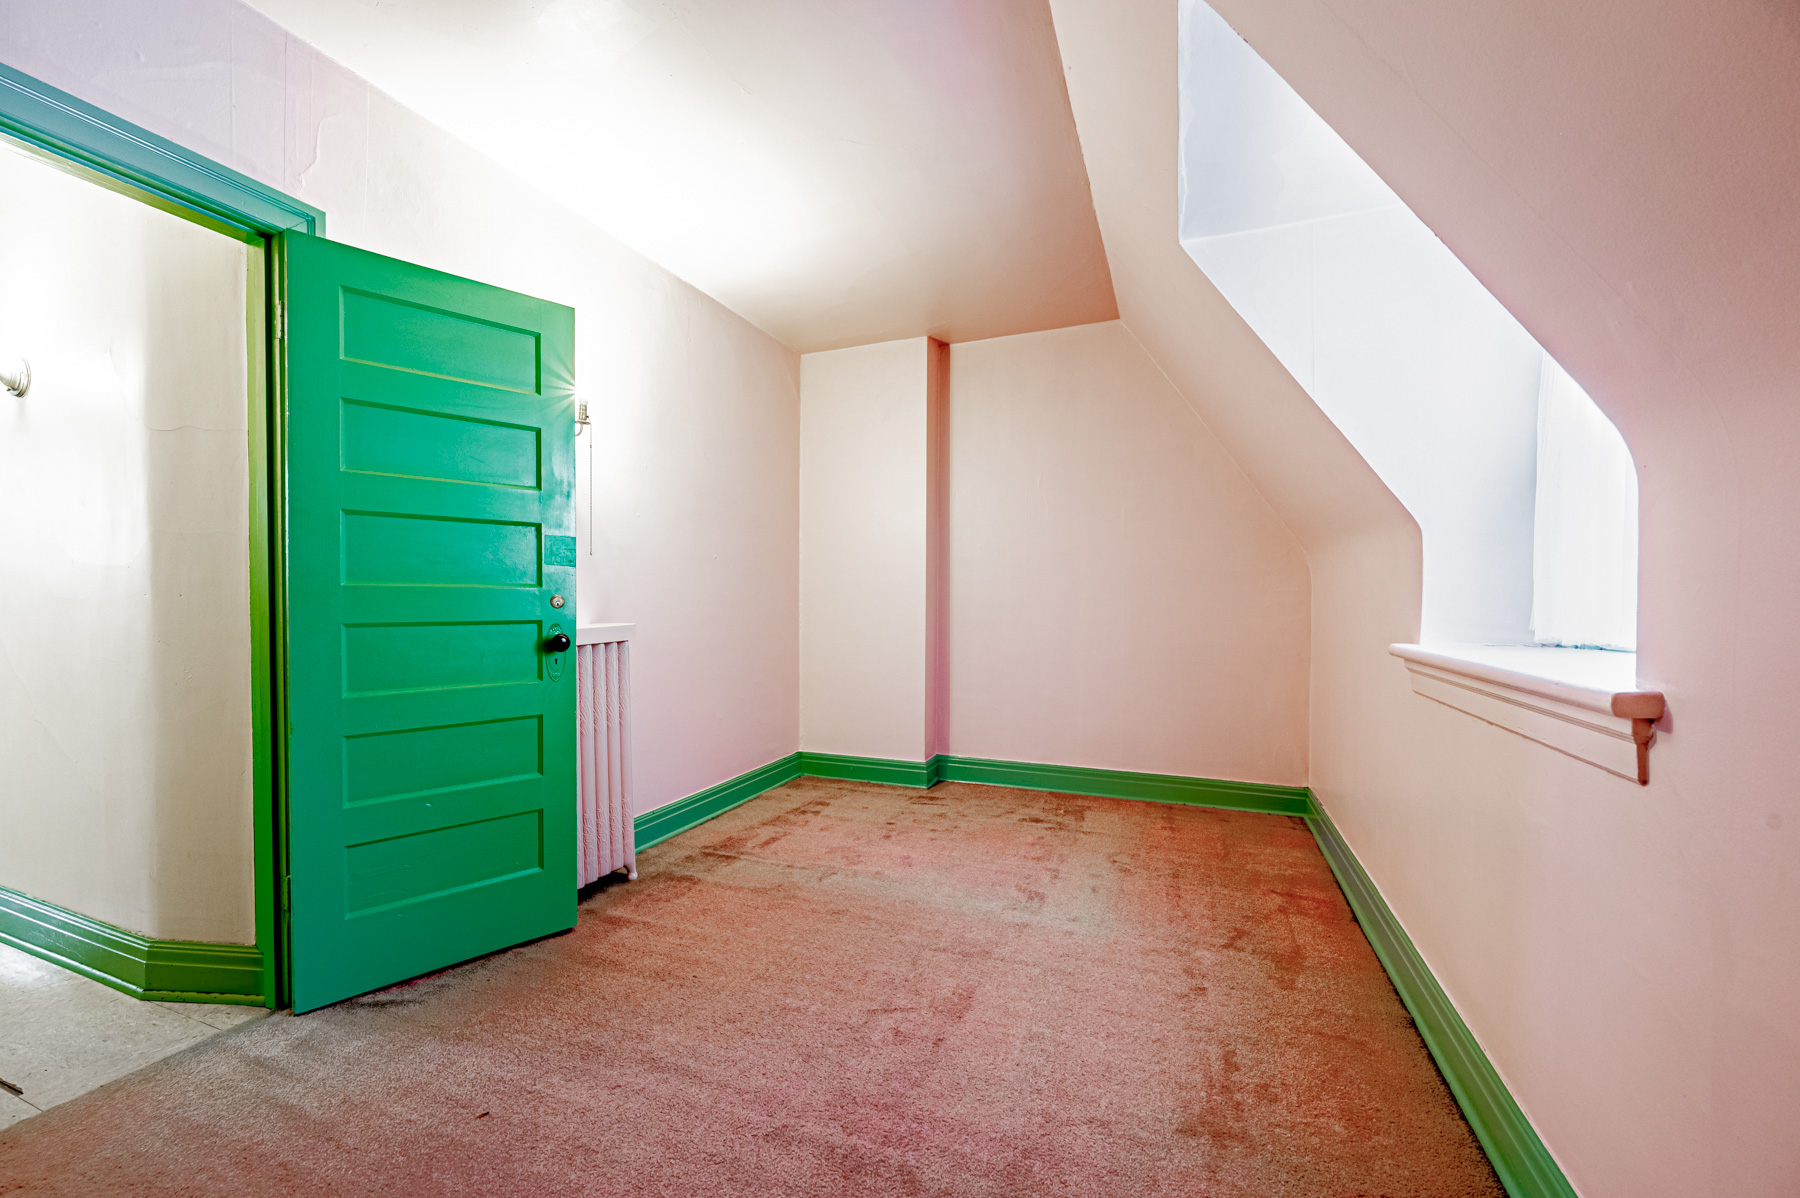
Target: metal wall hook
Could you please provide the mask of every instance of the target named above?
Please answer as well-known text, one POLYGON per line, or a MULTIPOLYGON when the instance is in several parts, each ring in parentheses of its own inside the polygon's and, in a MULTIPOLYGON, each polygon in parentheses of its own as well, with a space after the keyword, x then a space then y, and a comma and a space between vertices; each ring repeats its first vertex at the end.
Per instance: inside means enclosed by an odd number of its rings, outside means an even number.
POLYGON ((31 381, 31 371, 29 362, 24 359, 17 359, 14 369, 0 369, 0 386, 15 396, 23 397, 29 389, 31 381))

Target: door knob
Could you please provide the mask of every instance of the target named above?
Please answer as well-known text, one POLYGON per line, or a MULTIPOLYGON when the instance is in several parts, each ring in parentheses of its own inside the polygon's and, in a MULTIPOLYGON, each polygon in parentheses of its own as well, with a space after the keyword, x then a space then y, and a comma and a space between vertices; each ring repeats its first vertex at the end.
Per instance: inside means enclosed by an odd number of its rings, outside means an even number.
POLYGON ((557 632, 546 639, 544 646, 546 650, 552 653, 559 653, 567 651, 571 645, 571 640, 565 633, 557 632))

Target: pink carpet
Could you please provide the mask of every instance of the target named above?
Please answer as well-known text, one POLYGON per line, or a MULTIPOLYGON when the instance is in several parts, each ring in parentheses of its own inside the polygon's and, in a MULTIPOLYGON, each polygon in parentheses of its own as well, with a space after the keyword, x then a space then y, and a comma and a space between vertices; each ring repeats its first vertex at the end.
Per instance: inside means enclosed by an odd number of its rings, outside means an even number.
POLYGON ((0 1133, 0 1192, 78 1195, 1146 1195, 1501 1198, 1502 1191, 1299 819, 948 783, 927 792, 809 778, 787 785, 642 855, 640 882, 608 885, 584 903, 576 931, 309 1015, 261 1020, 0 1133))

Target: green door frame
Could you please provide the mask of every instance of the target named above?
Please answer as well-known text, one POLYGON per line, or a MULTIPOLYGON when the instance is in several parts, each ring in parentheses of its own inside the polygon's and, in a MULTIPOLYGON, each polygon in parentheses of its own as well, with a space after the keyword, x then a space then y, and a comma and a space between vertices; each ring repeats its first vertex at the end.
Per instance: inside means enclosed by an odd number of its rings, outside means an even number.
POLYGON ((285 772, 275 731, 281 718, 284 689, 281 514, 285 483, 279 414, 283 380, 273 320, 277 257, 269 251, 269 238, 288 230, 324 235, 324 212, 0 63, 0 135, 51 163, 260 249, 261 293, 250 292, 250 529, 256 939, 260 983, 252 992, 247 975, 258 968, 252 961, 226 960, 225 947, 150 940, 0 888, 0 938, 140 997, 250 1002, 277 1008, 286 1002, 281 896, 277 893, 285 772))

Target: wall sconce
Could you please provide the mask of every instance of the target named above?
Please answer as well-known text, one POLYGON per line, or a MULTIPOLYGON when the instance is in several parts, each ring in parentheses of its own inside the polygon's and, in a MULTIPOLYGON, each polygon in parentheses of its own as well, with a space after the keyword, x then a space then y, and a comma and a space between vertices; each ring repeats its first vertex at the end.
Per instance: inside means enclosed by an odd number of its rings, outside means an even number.
POLYGON ((578 403, 575 421, 575 436, 580 437, 583 431, 591 427, 588 412, 588 405, 584 402, 578 403))
POLYGON ((30 363, 23 359, 17 359, 6 368, 0 368, 0 386, 13 395, 23 397, 29 389, 31 381, 30 363))

